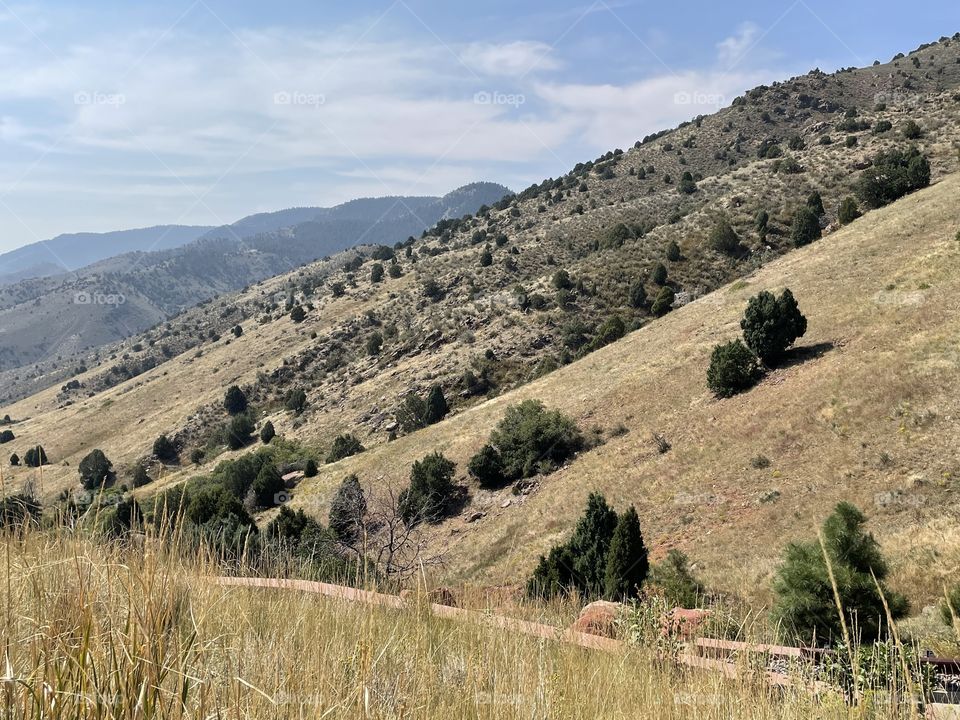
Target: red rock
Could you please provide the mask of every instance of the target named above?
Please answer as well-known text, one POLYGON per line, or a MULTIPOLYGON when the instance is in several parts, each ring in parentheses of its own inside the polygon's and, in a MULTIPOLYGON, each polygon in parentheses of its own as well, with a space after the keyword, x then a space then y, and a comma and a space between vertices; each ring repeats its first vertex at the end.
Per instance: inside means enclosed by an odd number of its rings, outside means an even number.
POLYGON ((605 601, 596 601, 584 607, 576 621, 572 624, 570 629, 577 632, 609 638, 617 638, 617 621, 624 607, 623 604, 605 601))

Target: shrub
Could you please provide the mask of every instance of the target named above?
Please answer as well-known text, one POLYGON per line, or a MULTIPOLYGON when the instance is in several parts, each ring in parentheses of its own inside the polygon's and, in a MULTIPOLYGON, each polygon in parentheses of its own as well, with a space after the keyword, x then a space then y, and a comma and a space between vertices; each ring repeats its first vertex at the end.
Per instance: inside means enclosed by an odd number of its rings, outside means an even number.
POLYGON ((303 412, 307 405, 307 396, 305 391, 300 388, 290 390, 285 399, 285 409, 299 415, 303 412))
POLYGON ((800 312, 796 301, 790 290, 786 288, 778 298, 768 291, 763 291, 750 300, 741 323, 746 344, 760 359, 769 364, 779 359, 795 340, 805 334, 807 327, 807 320, 800 312))
POLYGON ((135 489, 136 488, 141 487, 151 482, 152 480, 145 466, 139 463, 135 467, 131 479, 131 487, 135 489))
POLYGON ((797 210, 794 216, 791 231, 791 239, 796 247, 800 247, 810 243, 822 236, 818 215, 813 209, 808 206, 803 206, 797 210))
POLYGON ((584 445, 584 439, 576 424, 560 412, 547 410, 541 402, 536 400, 527 400, 509 408, 491 435, 489 443, 498 450, 502 458, 504 479, 511 480, 551 472, 581 449, 584 445))
POLYGON ((636 280, 631 286, 629 292, 629 302, 632 307, 638 309, 646 307, 649 301, 644 282, 641 280, 636 280))
POLYGON ((264 463, 251 486, 253 497, 257 507, 266 508, 273 507, 280 503, 279 496, 284 489, 284 482, 277 468, 273 463, 268 461, 264 463))
POLYGON ((872 166, 862 173, 856 187, 856 195, 867 207, 878 208, 890 203, 912 191, 928 186, 930 181, 930 169, 929 162, 914 146, 905 151, 895 150, 881 153, 874 157, 872 166))
POLYGON ((955 618, 960 621, 960 584, 956 584, 945 593, 945 598, 940 602, 939 610, 941 618, 944 624, 951 627, 955 626, 955 618))
POLYGON ((601 324, 596 333, 590 345, 590 350, 596 350, 618 340, 624 336, 626 332, 626 327, 622 319, 617 315, 613 315, 601 324))
POLYGON ((663 594, 670 605, 686 608, 694 608, 702 603, 706 592, 704 585, 695 578, 689 566, 689 560, 684 553, 676 549, 670 549, 665 559, 651 568, 649 579, 663 594))
POLYGON ((379 354, 383 346, 384 342, 382 334, 378 331, 374 331, 366 340, 366 351, 368 355, 375 356, 379 354))
POLYGON ((491 266, 493 261, 493 257, 489 247, 485 247, 481 254, 479 259, 479 263, 481 267, 487 267, 491 266))
POLYGON ((226 391, 224 399, 224 407, 230 415, 235 415, 242 413, 247 409, 248 403, 245 393, 237 386, 233 385, 226 391))
POLYGON ((306 317, 306 311, 301 305, 297 304, 298 305, 294 305, 290 312, 290 316, 291 320, 295 323, 300 323, 304 321, 306 317))
POLYGON ((740 245, 740 239, 726 218, 722 218, 712 229, 709 236, 709 243, 710 247, 717 251, 729 254, 735 252, 740 245))
POLYGON ((851 503, 841 502, 823 524, 822 535, 823 546, 817 541, 789 544, 784 553, 784 560, 777 572, 774 587, 777 597, 774 612, 775 619, 801 641, 821 643, 844 640, 836 603, 838 595, 848 626, 855 627, 863 641, 872 642, 884 636, 886 613, 878 588, 885 598, 892 618, 896 620, 904 616, 909 606, 904 597, 885 588, 884 581, 888 574, 888 566, 875 539, 862 528, 867 518, 851 503), (832 583, 824 554, 829 558, 833 579, 832 583))
POLYGON ((429 390, 426 402, 426 415, 425 419, 427 424, 433 424, 439 422, 445 418, 449 412, 449 408, 440 385, 434 383, 429 390))
POLYGON ((317 463, 314 459, 311 458, 306 461, 305 466, 304 473, 305 477, 313 477, 317 476, 319 471, 317 463))
POLYGON ((873 134, 879 135, 889 131, 893 128, 892 123, 888 120, 881 120, 876 123, 873 129, 873 134))
POLYGON ((842 225, 846 225, 852 222, 861 216, 856 200, 852 196, 848 196, 842 200, 838 209, 838 217, 839 221, 842 225))
POLYGON ((655 285, 663 286, 667 280, 667 269, 663 263, 657 263, 651 272, 651 280, 655 285))
POLYGON ((821 195, 818 191, 814 191, 807 197, 806 205, 817 214, 818 217, 822 216, 826 213, 821 195))
POLYGON ((697 192, 697 186, 692 175, 689 171, 685 171, 681 177, 681 179, 678 185, 678 190, 684 194, 691 194, 697 192))
POLYGON ((193 464, 197 465, 201 464, 205 456, 205 454, 203 450, 199 448, 195 448, 191 453, 190 459, 193 464))
POLYGON ((717 397, 724 398, 733 396, 750 388, 755 384, 761 375, 761 368, 757 358, 741 340, 737 340, 715 347, 712 353, 707 378, 709 388, 717 397))
POLYGON ((276 434, 274 426, 271 421, 267 421, 263 426, 260 433, 260 439, 263 444, 269 444, 276 434))
POLYGON ((226 440, 228 447, 232 450, 237 450, 243 448, 251 442, 251 436, 255 429, 254 423, 246 414, 234 416, 228 428, 226 440))
POLYGON ((452 480, 456 465, 437 451, 412 464, 410 476, 410 486, 400 494, 400 515, 409 526, 424 522, 434 522, 440 520, 449 508, 456 493, 456 487, 452 480))
POLYGON ((330 506, 328 526, 340 542, 353 542, 361 536, 367 511, 367 504, 364 492, 360 485, 357 475, 351 474, 344 479, 338 488, 330 506))
POLYGON ((365 449, 360 440, 351 434, 343 434, 336 437, 326 459, 326 463, 332 463, 340 460, 363 452, 365 449))
POLYGON ((901 131, 904 138, 910 140, 920 139, 924 134, 923 130, 915 120, 911 119, 905 122, 901 127, 901 131))
POLYGON ((671 240, 667 246, 666 253, 666 257, 669 262, 676 262, 680 260, 682 256, 680 247, 675 241, 671 240))
POLYGON ((153 443, 152 451, 154 456, 161 461, 170 462, 176 462, 178 455, 177 449, 173 442, 165 435, 160 435, 153 443))
POLYGON ((414 393, 409 393, 401 406, 396 412, 397 421, 404 432, 413 432, 440 421, 450 412, 440 385, 432 385, 425 399, 414 393))
POLYGON ((665 286, 660 289, 651 307, 651 313, 657 317, 661 317, 667 314, 672 308, 675 298, 675 293, 672 288, 665 286))
POLYGON ((553 276, 551 281, 554 288, 561 290, 567 290, 572 289, 574 285, 567 270, 559 269, 553 276))
POLYGON ((29 448, 24 454, 23 461, 26 466, 34 468, 49 464, 49 461, 45 452, 41 445, 29 448))
POLYGON ((504 470, 502 457, 496 448, 489 444, 485 444, 470 460, 468 466, 468 473, 483 487, 496 487, 504 483, 504 470))
POLYGON ((11 430, 7 429, 0 432, 0 444, 4 444, 9 442, 15 440, 14 434, 11 430))
POLYGON ((435 302, 443 298, 444 294, 443 290, 437 281, 433 278, 429 278, 422 284, 422 290, 423 296, 435 302))
POLYGON ((16 453, 12 453, 9 459, 10 465, 15 467, 20 465, 20 458, 16 453))
POLYGON ((635 508, 631 505, 626 512, 619 516, 610 543, 606 558, 604 580, 604 594, 607 599, 624 600, 636 596, 649 571, 648 553, 643 540, 639 519, 635 508))
POLYGON ((795 135, 789 139, 788 144, 788 148, 792 151, 799 151, 805 149, 805 143, 801 136, 795 135))
POLYGON ((337 298, 341 297, 345 295, 345 285, 341 282, 335 282, 331 284, 331 292, 333 297, 337 298))
POLYGON ((100 488, 112 483, 115 479, 115 474, 111 462, 100 449, 94 449, 81 460, 78 467, 81 483, 84 489, 93 489, 100 488))

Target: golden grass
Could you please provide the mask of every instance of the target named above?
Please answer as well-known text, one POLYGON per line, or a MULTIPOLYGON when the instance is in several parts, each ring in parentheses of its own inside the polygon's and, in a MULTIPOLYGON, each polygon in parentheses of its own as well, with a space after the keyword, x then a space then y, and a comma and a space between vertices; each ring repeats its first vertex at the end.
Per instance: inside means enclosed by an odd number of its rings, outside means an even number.
POLYGON ((3 597, 3 707, 8 718, 188 718, 211 717, 252 718, 348 717, 367 718, 638 718, 774 719, 874 717, 865 711, 849 711, 836 696, 813 697, 803 691, 776 692, 748 676, 736 681, 658 661, 650 651, 636 645, 617 652, 600 653, 493 629, 478 623, 439 621, 422 607, 394 610, 355 606, 298 593, 220 587, 204 579, 217 569, 203 559, 179 560, 151 538, 136 546, 100 546, 79 537, 37 534, 4 539, 0 587, 3 597))

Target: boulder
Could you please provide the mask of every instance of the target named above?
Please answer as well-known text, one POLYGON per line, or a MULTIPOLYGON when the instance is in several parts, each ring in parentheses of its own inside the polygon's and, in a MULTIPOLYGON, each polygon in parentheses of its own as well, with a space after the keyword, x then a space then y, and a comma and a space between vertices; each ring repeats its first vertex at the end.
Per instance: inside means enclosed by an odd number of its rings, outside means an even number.
POLYGON ((571 625, 570 629, 577 632, 609 638, 617 638, 617 622, 625 606, 620 603, 605 601, 595 601, 584 607, 576 621, 571 625))
POLYGON ((662 631, 664 635, 671 635, 686 639, 694 637, 700 627, 710 615, 710 610, 700 609, 688 609, 676 607, 666 613, 662 620, 662 631))

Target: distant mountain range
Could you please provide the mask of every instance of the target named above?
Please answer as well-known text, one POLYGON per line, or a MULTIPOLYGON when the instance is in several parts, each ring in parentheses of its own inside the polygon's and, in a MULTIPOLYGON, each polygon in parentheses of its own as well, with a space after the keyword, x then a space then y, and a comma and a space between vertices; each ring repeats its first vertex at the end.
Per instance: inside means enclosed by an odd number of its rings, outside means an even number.
POLYGON ((98 234, 63 235, 50 241, 31 245, 0 256, 0 297, 0 372, 44 361, 50 363, 138 333, 195 304, 358 245, 392 244, 422 233, 442 219, 463 217, 512 193, 506 187, 492 183, 475 183, 458 189, 442 197, 396 197, 357 199, 331 208, 297 208, 248 216, 230 225, 215 228, 172 226, 98 234))

